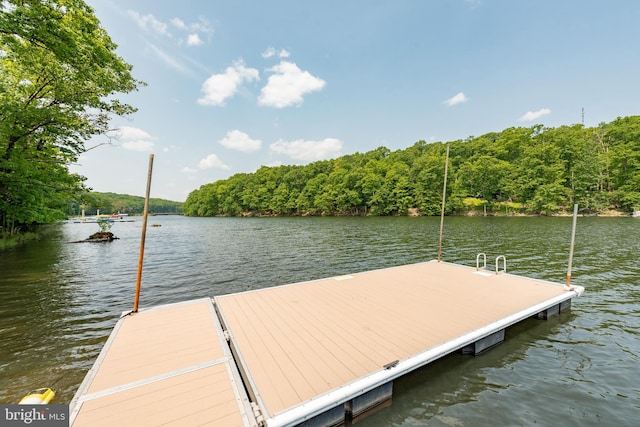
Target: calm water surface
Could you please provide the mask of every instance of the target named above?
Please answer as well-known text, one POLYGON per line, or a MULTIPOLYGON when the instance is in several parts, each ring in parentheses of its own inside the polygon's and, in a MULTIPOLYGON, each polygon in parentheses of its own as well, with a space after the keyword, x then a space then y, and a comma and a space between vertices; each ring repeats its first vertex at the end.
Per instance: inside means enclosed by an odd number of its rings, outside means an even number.
MULTIPOLYGON (((478 358, 453 354, 394 383, 393 405, 363 420, 362 426, 392 426, 599 425, 640 426, 640 220, 629 218, 579 218, 572 281, 587 288, 584 297, 574 300, 572 311, 550 321, 528 320, 506 331, 506 342, 478 358)), ((437 256, 439 218, 208 218, 152 217, 147 232, 141 307, 173 302, 429 260, 437 256)), ((121 239, 107 244, 72 244, 98 230, 95 224, 64 224, 51 229, 51 239, 0 253, 0 403, 16 403, 29 388, 51 386, 58 391, 55 403, 69 402, 106 340, 120 313, 132 308, 142 222, 115 223, 111 231, 121 239)), ((571 218, 446 218, 442 260, 474 266, 477 252, 486 252, 490 261, 498 255, 506 255, 509 272, 564 283, 570 239, 571 218)))

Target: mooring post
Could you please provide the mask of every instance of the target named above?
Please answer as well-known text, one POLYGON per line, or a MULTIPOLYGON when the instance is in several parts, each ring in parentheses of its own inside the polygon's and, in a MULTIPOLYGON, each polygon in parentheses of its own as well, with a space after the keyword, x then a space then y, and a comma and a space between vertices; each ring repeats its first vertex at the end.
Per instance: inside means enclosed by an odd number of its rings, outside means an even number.
POLYGON ((577 219, 578 208, 578 204, 574 204, 573 221, 572 226, 572 230, 570 248, 568 267, 567 277, 566 278, 566 286, 570 288, 571 276, 572 264, 574 249, 575 239, 575 235, 577 219))
POLYGON ((445 211, 446 193, 447 177, 448 171, 449 149, 449 145, 447 144, 445 163, 444 179, 443 190, 442 202, 441 213, 440 225, 439 240, 437 260, 438 264, 441 259, 442 245, 443 229, 444 215, 445 211))
POLYGON ((144 208, 142 230, 138 268, 136 284, 136 288, 133 311, 134 313, 138 312, 139 299, 140 295, 143 262, 145 242, 147 223, 150 193, 152 172, 154 155, 150 154, 149 160, 147 184, 144 208))

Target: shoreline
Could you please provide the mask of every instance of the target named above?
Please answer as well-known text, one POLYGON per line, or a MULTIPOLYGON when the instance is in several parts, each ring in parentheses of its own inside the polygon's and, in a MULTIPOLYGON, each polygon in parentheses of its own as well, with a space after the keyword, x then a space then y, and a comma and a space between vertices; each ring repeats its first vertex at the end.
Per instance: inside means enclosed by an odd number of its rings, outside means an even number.
MULTIPOLYGON (((233 217, 237 218, 244 217, 406 217, 439 217, 439 215, 424 215, 415 208, 410 208, 406 214, 384 215, 376 215, 361 213, 336 212, 332 213, 322 212, 317 213, 309 212, 303 212, 292 214, 265 213, 249 211, 242 212, 237 215, 215 215, 211 217, 233 217)), ((564 210, 556 213, 550 214, 514 212, 506 212, 490 211, 486 212, 478 210, 464 210, 444 215, 450 217, 549 217, 573 217, 572 213, 564 210)), ((615 210, 607 210, 600 212, 578 213, 578 217, 602 217, 615 218, 632 217, 632 213, 615 210)))

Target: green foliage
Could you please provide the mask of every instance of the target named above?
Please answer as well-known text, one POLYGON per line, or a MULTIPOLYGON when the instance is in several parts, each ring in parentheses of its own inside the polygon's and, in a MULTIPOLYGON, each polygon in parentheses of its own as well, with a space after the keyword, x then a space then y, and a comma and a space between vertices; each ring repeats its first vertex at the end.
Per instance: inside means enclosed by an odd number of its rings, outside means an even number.
POLYGON ((482 209, 485 204, 486 206, 486 201, 484 200, 472 197, 468 197, 463 200, 463 205, 466 209, 473 210, 482 209))
POLYGON ((110 221, 102 218, 97 220, 97 223, 100 230, 100 232, 104 233, 109 231, 112 228, 113 222, 110 221))
POLYGON ((7 249, 16 247, 21 245, 26 242, 39 239, 40 235, 36 233, 32 232, 27 232, 25 233, 10 235, 8 233, 4 233, 0 234, 0 251, 7 249))
POLYGON ((0 227, 10 234, 64 217, 68 200, 76 198, 82 193, 84 178, 69 173, 67 166, 86 150, 84 144, 89 138, 107 132, 111 115, 125 115, 134 112, 134 108, 119 101, 114 95, 134 91, 141 83, 131 76, 131 66, 122 60, 115 52, 116 47, 95 16, 92 9, 81 0, 44 0, 40 1, 6 0, 0 3, 0 227))
MULTIPOLYGON (((68 204, 66 212, 67 216, 80 216, 84 209, 85 215, 96 215, 98 212, 106 214, 114 214, 143 215, 145 199, 144 197, 112 193, 86 192, 79 198, 68 204)), ((182 214, 182 203, 158 198, 150 198, 149 203, 149 213, 182 214)))
MULTIPOLYGON (((451 142, 446 212, 451 213, 485 209, 500 214, 524 213, 550 215, 563 211, 570 211, 573 204, 578 203, 584 213, 596 213, 608 209, 632 210, 640 205, 640 116, 630 116, 591 129, 579 125, 545 128, 539 125, 528 128, 510 128, 480 136, 451 142)), ((255 174, 237 174, 227 179, 204 185, 190 194, 184 204, 185 215, 204 216, 252 214, 269 215, 404 215, 412 208, 424 215, 438 215, 441 209, 442 185, 444 176, 445 144, 419 141, 410 147, 393 152, 383 147, 364 153, 356 153, 333 160, 317 162, 304 166, 261 167, 255 174)))

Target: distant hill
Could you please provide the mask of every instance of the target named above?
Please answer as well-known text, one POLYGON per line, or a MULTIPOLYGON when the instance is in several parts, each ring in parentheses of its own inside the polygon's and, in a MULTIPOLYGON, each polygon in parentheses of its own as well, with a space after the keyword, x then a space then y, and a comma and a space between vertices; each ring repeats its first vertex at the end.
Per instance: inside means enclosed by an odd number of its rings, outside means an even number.
POLYGON ((612 210, 629 213, 640 209, 640 116, 627 116, 590 128, 578 124, 549 128, 538 125, 506 129, 448 143, 419 141, 408 148, 392 151, 383 146, 365 153, 357 153, 303 165, 263 166, 254 173, 238 173, 228 178, 203 185, 190 193, 184 204, 184 213, 191 216, 305 215, 440 215, 447 145, 450 149, 445 212, 455 214, 484 214, 485 210, 495 215, 528 214, 556 215, 570 213, 573 205, 578 204, 583 214, 605 214, 612 210))
MULTIPOLYGON (((125 213, 131 215, 142 215, 144 211, 144 197, 123 194, 92 192, 82 196, 82 201, 73 203, 67 215, 74 216, 80 215, 83 208, 86 215, 94 215, 99 208, 100 213, 108 214, 111 213, 125 213)), ((149 203, 149 212, 155 214, 163 213, 166 214, 183 214, 182 207, 183 203, 157 198, 150 198, 149 203)))

